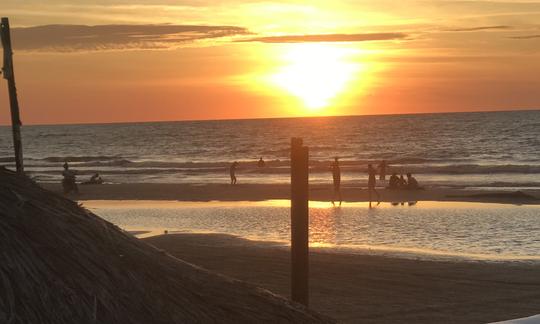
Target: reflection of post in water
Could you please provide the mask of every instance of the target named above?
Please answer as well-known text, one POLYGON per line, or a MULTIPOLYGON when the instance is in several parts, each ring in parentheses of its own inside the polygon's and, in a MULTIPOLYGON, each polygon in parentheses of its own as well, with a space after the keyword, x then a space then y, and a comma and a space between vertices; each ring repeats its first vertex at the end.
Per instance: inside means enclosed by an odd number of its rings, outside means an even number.
POLYGON ((309 157, 308 148, 304 146, 301 138, 292 138, 291 143, 291 296, 292 300, 303 304, 307 306, 309 301, 308 295, 309 269, 309 208, 308 204, 309 196, 309 183, 308 179, 309 157))
POLYGON ((23 160, 22 143, 20 131, 20 128, 22 124, 20 120, 19 107, 16 90, 13 64, 9 22, 8 18, 1 18, 0 31, 0 36, 4 53, 3 69, 2 67, 3 76, 8 82, 8 88, 10 104, 12 122, 13 142, 14 140, 15 157, 16 169, 18 173, 24 173, 23 160))

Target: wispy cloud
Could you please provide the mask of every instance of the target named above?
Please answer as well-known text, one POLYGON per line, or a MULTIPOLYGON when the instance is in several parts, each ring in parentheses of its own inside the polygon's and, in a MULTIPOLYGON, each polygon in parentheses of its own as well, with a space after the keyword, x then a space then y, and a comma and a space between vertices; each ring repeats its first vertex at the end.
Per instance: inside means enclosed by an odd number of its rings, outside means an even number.
POLYGON ((513 26, 503 25, 495 25, 493 26, 480 26, 474 27, 460 28, 446 29, 443 31, 456 32, 471 32, 475 31, 492 30, 505 30, 513 28, 511 27, 513 26))
POLYGON ((62 52, 85 51, 130 49, 168 49, 200 40, 250 34, 246 28, 233 26, 209 26, 187 25, 99 25, 95 26, 75 25, 47 25, 12 29, 14 48, 18 50, 29 51, 55 51, 62 52))
POLYGON ((404 39, 409 35, 402 33, 367 33, 363 34, 323 34, 301 35, 272 36, 266 37, 255 37, 236 41, 241 42, 253 42, 276 43, 293 43, 316 42, 353 42, 374 41, 389 40, 404 39))
POLYGON ((526 40, 529 39, 540 39, 540 34, 536 34, 534 35, 529 35, 515 36, 511 36, 507 38, 516 39, 526 40))

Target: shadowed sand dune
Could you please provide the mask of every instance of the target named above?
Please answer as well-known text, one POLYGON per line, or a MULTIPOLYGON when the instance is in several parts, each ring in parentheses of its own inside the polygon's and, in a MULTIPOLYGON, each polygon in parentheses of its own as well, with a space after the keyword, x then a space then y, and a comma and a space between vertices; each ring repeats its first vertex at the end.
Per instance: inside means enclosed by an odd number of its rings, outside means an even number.
POLYGON ((69 200, 41 188, 29 180, 4 169, 0 173, 0 323, 226 323, 266 322, 277 323, 330 323, 334 321, 260 288, 208 271, 178 259, 135 238, 69 200))

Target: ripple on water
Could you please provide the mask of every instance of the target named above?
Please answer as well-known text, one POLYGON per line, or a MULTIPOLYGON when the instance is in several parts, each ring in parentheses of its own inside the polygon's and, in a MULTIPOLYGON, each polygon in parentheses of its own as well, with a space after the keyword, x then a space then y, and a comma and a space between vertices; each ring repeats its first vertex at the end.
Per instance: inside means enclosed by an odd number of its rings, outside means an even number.
MULTIPOLYGON (((346 204, 341 208, 331 208, 329 204, 313 202, 310 211, 310 243, 314 247, 351 252, 377 251, 387 253, 402 253, 415 255, 455 257, 469 259, 496 260, 540 260, 540 228, 538 224, 540 217, 540 205, 519 206, 498 204, 443 202, 420 202, 413 206, 382 204, 375 209, 368 209, 365 203, 346 204)), ((229 203, 219 202, 200 203, 166 202, 137 203, 129 202, 86 202, 85 205, 104 218, 126 229, 160 229, 179 230, 183 232, 225 233, 255 240, 286 242, 290 241, 290 215, 287 201, 229 203)))

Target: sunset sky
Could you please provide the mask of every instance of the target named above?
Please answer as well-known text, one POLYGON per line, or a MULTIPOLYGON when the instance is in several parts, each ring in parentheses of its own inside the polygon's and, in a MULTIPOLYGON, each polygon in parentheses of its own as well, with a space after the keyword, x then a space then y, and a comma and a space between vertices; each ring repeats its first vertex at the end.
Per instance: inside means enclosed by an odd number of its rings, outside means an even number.
MULTIPOLYGON (((102 0, 89 1, 48 0, 2 0, 0 15, 10 17, 15 55, 15 69, 23 122, 28 124, 119 122, 336 115, 381 114, 492 110, 540 109, 540 1, 463 1, 441 0, 316 1, 102 0)), ((0 84, 0 124, 9 123, 9 110, 5 79, 0 84)))

